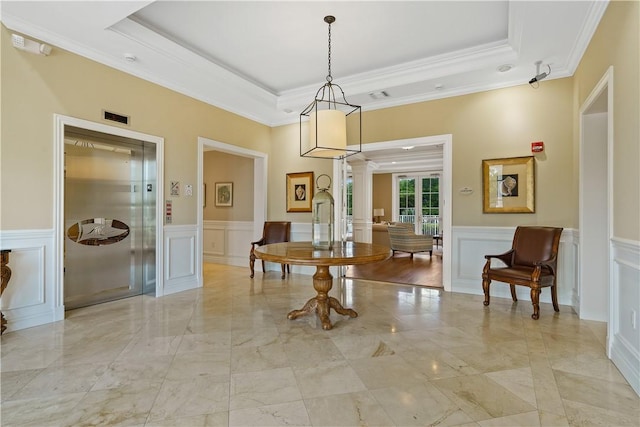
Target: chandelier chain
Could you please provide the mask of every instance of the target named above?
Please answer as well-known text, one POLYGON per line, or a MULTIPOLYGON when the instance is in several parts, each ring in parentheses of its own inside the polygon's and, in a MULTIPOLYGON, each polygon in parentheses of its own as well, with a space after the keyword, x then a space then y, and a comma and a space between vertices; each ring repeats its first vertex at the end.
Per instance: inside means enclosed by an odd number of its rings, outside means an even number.
POLYGON ((329 83, 332 81, 331 68, 331 23, 329 23, 328 26, 328 74, 326 78, 326 79, 329 83))

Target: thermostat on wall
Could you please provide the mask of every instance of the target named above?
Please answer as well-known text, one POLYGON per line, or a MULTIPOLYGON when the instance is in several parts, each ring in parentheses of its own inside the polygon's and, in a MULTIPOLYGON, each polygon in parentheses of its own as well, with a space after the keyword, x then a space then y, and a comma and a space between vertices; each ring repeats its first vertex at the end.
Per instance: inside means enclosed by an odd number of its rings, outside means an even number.
POLYGON ((463 187, 459 189, 459 193, 462 195, 469 195, 473 193, 473 189, 470 187, 463 187))

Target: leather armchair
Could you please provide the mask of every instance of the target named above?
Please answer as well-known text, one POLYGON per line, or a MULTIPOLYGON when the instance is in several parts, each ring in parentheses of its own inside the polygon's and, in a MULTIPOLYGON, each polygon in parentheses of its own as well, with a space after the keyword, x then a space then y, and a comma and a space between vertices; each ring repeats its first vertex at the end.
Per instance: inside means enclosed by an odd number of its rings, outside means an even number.
MULTIPOLYGON (((254 251, 256 246, 260 246, 273 243, 289 242, 290 234, 291 222, 286 222, 268 221, 264 223, 263 230, 263 234, 261 239, 251 243, 250 257, 250 277, 254 278, 254 266, 256 258, 254 251)), ((282 274, 281 278, 285 279, 285 268, 288 273, 290 273, 290 266, 287 264, 281 264, 282 274)), ((265 272, 265 263, 262 259, 262 271, 265 272)))
POLYGON ((557 297, 557 257, 562 228, 535 226, 518 226, 515 232, 511 250, 499 255, 485 255, 486 262, 482 272, 484 297, 484 305, 488 306, 490 302, 489 288, 492 280, 509 283, 513 302, 517 301, 515 285, 528 286, 531 290, 531 300, 533 307, 532 319, 537 320, 539 316, 539 297, 542 287, 550 287, 554 311, 559 312, 557 297), (499 259, 505 266, 495 267, 491 265, 492 259, 499 259))

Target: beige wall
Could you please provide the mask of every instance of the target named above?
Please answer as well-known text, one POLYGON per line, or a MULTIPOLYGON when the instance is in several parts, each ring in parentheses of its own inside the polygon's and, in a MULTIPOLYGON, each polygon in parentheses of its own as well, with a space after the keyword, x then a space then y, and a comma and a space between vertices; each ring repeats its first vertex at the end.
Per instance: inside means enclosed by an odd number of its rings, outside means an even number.
POLYGON ((614 99, 613 110, 614 119, 613 188, 613 214, 614 236, 634 240, 640 240, 640 85, 640 3, 636 1, 613 1, 609 5, 591 42, 583 57, 574 77, 575 104, 574 128, 575 160, 578 165, 579 129, 579 109, 610 66, 614 67, 613 88, 614 99))
POLYGON ((453 213, 452 225, 485 226, 512 226, 520 224, 541 224, 571 227, 577 199, 562 183, 571 183, 574 171, 572 161, 572 79, 559 79, 543 82, 537 90, 526 84, 520 86, 370 112, 366 116, 366 131, 367 142, 372 142, 452 133, 453 149, 452 207, 453 213), (482 214, 482 180, 481 167, 483 159, 514 157, 531 155, 530 146, 531 141, 545 141, 545 152, 536 156, 536 212, 532 214, 482 214), (473 195, 460 195, 458 190, 463 187, 472 187, 473 195))
POLYGON ((208 151, 204 153, 203 166, 203 181, 206 186, 206 205, 203 211, 203 220, 232 221, 253 221, 254 193, 254 163, 253 159, 215 151, 208 151), (231 207, 216 207, 215 202, 215 183, 233 182, 233 198, 231 207))
POLYGON ((381 221, 391 221, 392 217, 392 174, 373 174, 372 190, 373 192, 372 199, 373 209, 378 208, 383 208, 385 215, 381 217, 381 221))
MULTIPOLYGON (((84 58, 55 47, 51 56, 37 56, 12 48, 10 40, 10 33, 3 25, 0 31, 1 109, 2 113, 0 167, 0 191, 1 195, 0 224, 3 230, 20 229, 53 229, 53 114, 56 113, 117 126, 100 118, 103 109, 131 116, 131 125, 124 128, 159 136, 165 138, 165 193, 169 194, 169 181, 175 181, 196 186, 197 180, 197 137, 200 136, 262 152, 269 152, 270 128, 265 126, 84 58)), ((173 224, 196 224, 197 198, 173 198, 173 224)))
MULTIPOLYGON (((272 144, 271 153, 269 157, 268 178, 268 206, 267 219, 278 221, 287 220, 293 222, 311 222, 311 213, 292 212, 294 213, 286 213, 286 173, 314 172, 314 181, 321 174, 326 174, 332 177, 333 161, 326 159, 300 158, 299 124, 292 125, 282 126, 273 128, 271 134, 272 144)), ((313 182, 314 195, 317 187, 313 182)))
MULTIPOLYGON (((575 152, 577 108, 610 64, 616 67, 615 85, 616 181, 616 235, 637 240, 640 236, 638 182, 638 2, 612 2, 574 78, 545 80, 537 90, 526 85, 363 113, 363 143, 445 134, 453 134, 453 225, 486 226, 511 226, 519 224, 541 224, 577 227, 577 165, 575 152), (481 161, 485 159, 530 155, 530 141, 545 141, 545 152, 536 156, 536 214, 482 214, 481 161), (457 191, 463 187, 470 187, 475 191, 469 196, 461 196, 457 191)), ((299 158, 298 124, 270 128, 57 48, 50 57, 33 55, 11 48, 10 33, 3 27, 1 31, 1 61, 2 115, 0 172, 2 201, 0 218, 2 229, 52 228, 53 177, 52 142, 54 112, 102 123, 100 112, 105 109, 132 116, 130 129, 165 137, 165 192, 170 180, 196 184, 197 137, 201 136, 269 154, 268 175, 268 219, 309 222, 310 213, 286 213, 286 173, 312 171, 316 174, 332 173, 332 161, 299 158)), ((196 224, 197 199, 180 198, 174 201, 174 224, 196 224)))
MULTIPOLYGON (((570 190, 574 171, 572 152, 573 99, 571 78, 544 81, 537 90, 526 85, 392 108, 366 112, 363 116, 363 143, 446 134, 453 134, 453 225, 498 226, 510 226, 532 224, 573 227, 578 196, 570 190), (482 184, 481 165, 483 159, 488 159, 531 155, 530 146, 531 141, 545 141, 545 152, 536 156, 536 212, 532 214, 482 214, 482 184), (474 194, 462 196, 458 192, 459 188, 472 187, 474 194)), ((297 163, 298 137, 297 125, 274 128, 273 153, 280 152, 288 161, 274 165, 276 154, 271 154, 274 170, 287 169, 289 161, 297 163), (292 150, 285 157, 284 150, 292 150)), ((276 194, 283 189, 278 177, 272 172, 269 184, 276 186, 276 194)), ((270 215, 277 208, 270 203, 270 215)), ((310 166, 299 170, 313 170, 314 166, 310 166)), ((271 203, 279 200, 270 196, 271 203)))

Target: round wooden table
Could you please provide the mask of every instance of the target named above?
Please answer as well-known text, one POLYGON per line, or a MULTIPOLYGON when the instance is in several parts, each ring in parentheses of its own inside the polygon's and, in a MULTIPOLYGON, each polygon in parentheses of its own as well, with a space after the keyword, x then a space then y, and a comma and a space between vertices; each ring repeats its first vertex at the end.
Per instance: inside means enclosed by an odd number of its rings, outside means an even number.
POLYGON ((333 278, 328 267, 333 266, 351 265, 371 263, 385 260, 391 256, 391 249, 385 246, 358 242, 336 242, 331 250, 318 250, 313 248, 311 242, 287 242, 264 245, 255 249, 256 257, 266 261, 288 264, 316 266, 316 272, 313 277, 313 285, 317 295, 309 300, 300 310, 293 310, 287 315, 290 320, 315 311, 320 319, 324 330, 333 329, 329 318, 330 308, 342 315, 348 315, 353 318, 359 316, 354 310, 343 307, 337 299, 328 295, 332 287, 333 278))

